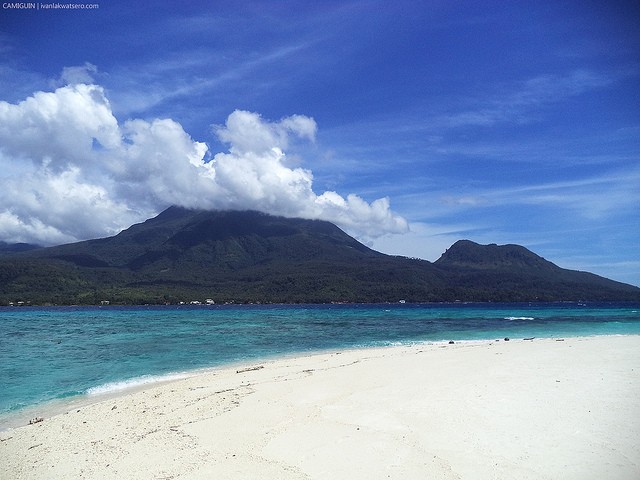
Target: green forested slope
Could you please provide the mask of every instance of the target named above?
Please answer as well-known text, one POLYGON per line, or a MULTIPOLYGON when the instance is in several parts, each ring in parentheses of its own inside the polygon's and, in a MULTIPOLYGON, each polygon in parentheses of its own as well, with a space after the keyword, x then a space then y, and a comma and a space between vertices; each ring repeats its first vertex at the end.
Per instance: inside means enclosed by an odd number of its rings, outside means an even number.
POLYGON ((329 222, 278 217, 256 212, 219 212, 193 211, 172 207, 160 215, 128 229, 115 236, 54 247, 15 252, 8 247, 0 257, 0 305, 20 301, 35 304, 94 304, 103 301, 119 304, 162 303, 211 299, 218 302, 362 302, 487 301, 640 300, 640 289, 590 274, 563 269, 518 245, 479 245, 469 241, 458 241, 435 262, 385 255, 367 248, 329 222))

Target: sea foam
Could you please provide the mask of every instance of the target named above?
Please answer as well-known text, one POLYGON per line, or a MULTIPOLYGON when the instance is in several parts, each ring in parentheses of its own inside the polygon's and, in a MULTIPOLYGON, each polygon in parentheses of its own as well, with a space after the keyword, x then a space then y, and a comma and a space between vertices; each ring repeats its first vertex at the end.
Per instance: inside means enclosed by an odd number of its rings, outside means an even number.
POLYGON ((132 378, 120 381, 110 382, 100 385, 88 388, 85 392, 86 395, 92 396, 109 394, 139 387, 150 384, 179 380, 187 378, 193 375, 186 372, 181 372, 179 373, 171 373, 163 375, 146 375, 132 378))
POLYGON ((505 317, 504 320, 514 321, 521 320, 525 320, 527 321, 534 320, 534 317, 530 317, 522 316, 518 317, 512 316, 508 316, 510 317, 505 317))

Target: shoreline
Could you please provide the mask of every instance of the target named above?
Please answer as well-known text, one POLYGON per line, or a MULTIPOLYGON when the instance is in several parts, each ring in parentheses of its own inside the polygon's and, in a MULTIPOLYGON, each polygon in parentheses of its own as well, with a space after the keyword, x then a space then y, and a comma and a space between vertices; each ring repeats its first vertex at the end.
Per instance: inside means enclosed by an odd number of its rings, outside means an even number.
POLYGON ((222 368, 182 379, 153 385, 84 406, 30 425, 0 432, 0 478, 197 478, 335 479, 416 478, 532 479, 635 478, 640 477, 640 448, 636 440, 640 424, 640 335, 614 335, 523 340, 443 343, 356 349, 266 360, 222 368))
MULTIPOLYGON (((29 405, 10 413, 0 414, 0 433, 5 431, 30 425, 30 420, 37 418, 47 419, 59 415, 65 414, 74 409, 87 407, 95 404, 114 399, 158 386, 198 376, 229 370, 246 368, 257 363, 265 363, 293 358, 310 357, 338 352, 355 352, 380 349, 420 346, 437 346, 450 345, 451 340, 456 345, 467 345, 491 343, 505 341, 507 337, 500 339, 477 339, 422 341, 401 343, 382 346, 367 346, 338 349, 329 349, 307 352, 294 352, 249 360, 232 361, 214 366, 196 368, 192 370, 176 371, 132 377, 105 383, 91 387, 82 393, 68 397, 52 399, 29 405)), ((531 338, 508 338, 512 342, 536 340, 554 340, 558 337, 535 337, 531 338)), ((581 336, 575 337, 565 336, 561 338, 588 338, 592 336, 581 336)), ((621 335, 592 335, 605 337, 621 335)))
POLYGON ((52 399, 26 406, 14 412, 0 414, 0 433, 22 427, 31 425, 30 421, 37 418, 45 419, 66 414, 75 409, 87 407, 164 385, 195 377, 248 368, 254 365, 300 358, 310 358, 323 355, 349 353, 399 348, 407 348, 423 346, 443 346, 488 345, 505 341, 510 342, 547 341, 565 341, 565 339, 586 339, 596 337, 613 337, 640 336, 632 334, 598 334, 588 335, 548 337, 514 338, 507 337, 498 339, 429 340, 378 346, 362 346, 338 349, 328 349, 306 352, 294 352, 248 360, 239 360, 208 367, 201 367, 190 370, 168 372, 160 374, 150 374, 108 382, 91 387, 82 393, 68 397, 52 399))

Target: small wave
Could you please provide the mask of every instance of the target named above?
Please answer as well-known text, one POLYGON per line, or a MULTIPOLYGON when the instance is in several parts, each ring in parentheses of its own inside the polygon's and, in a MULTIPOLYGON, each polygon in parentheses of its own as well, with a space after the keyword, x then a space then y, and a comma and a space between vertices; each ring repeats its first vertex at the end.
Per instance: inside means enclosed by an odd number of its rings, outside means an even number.
POLYGON ((170 381, 179 380, 190 377, 191 375, 187 373, 170 373, 172 374, 160 375, 147 375, 120 381, 110 382, 93 387, 88 388, 85 393, 90 396, 102 395, 121 391, 138 387, 145 385, 170 381))
POLYGON ((521 320, 534 320, 534 317, 525 317, 523 316, 519 317, 512 316, 508 317, 504 317, 504 320, 514 321, 521 320))

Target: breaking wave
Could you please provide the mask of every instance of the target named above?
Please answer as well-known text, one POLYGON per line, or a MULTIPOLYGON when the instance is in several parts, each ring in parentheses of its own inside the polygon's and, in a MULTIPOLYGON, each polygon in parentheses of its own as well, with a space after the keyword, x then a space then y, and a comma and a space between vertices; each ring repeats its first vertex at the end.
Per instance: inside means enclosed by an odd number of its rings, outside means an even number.
POLYGON ((172 373, 164 375, 147 375, 120 381, 109 382, 98 386, 88 388, 85 393, 90 396, 102 395, 130 389, 150 384, 179 380, 189 377, 193 375, 186 372, 181 373, 172 373))

